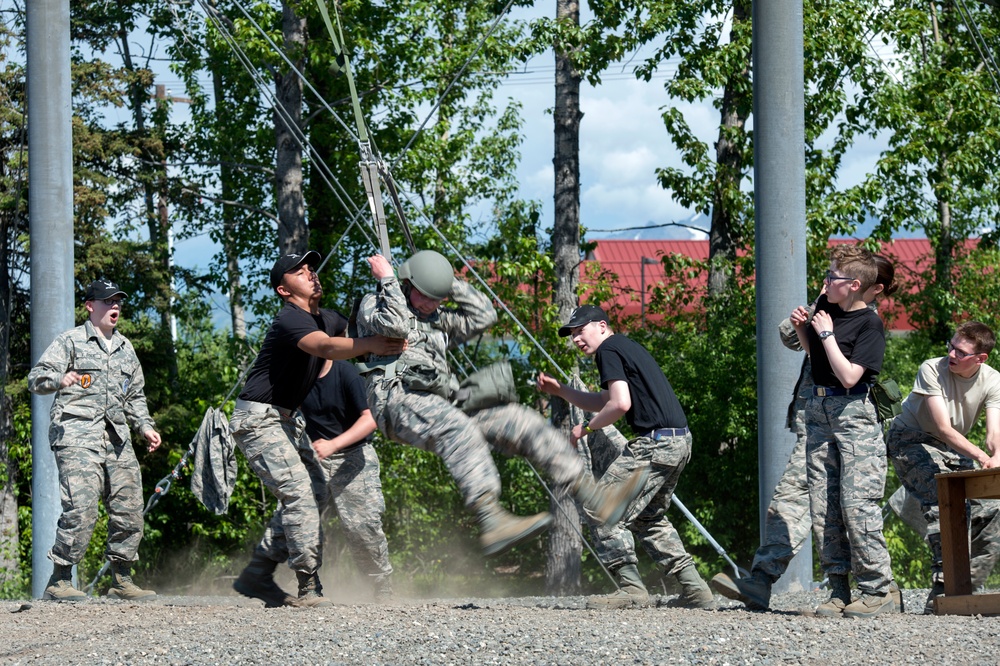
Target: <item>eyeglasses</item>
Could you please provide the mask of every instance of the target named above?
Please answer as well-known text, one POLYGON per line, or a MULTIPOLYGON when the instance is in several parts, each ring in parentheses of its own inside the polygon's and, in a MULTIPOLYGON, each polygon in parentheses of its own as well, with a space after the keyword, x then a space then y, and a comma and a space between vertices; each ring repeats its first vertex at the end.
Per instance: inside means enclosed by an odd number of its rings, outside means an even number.
POLYGON ((827 270, 825 276, 825 281, 830 284, 836 281, 840 281, 847 280, 852 281, 856 279, 852 277, 842 276, 838 276, 831 271, 827 270))
POLYGON ((950 340, 947 344, 947 348, 949 353, 954 352, 956 359, 960 359, 959 360, 978 355, 978 352, 966 352, 959 349, 953 345, 950 340))
POLYGON ((111 306, 117 305, 121 307, 123 303, 124 299, 120 298, 109 298, 107 299, 102 299, 104 304, 111 306))

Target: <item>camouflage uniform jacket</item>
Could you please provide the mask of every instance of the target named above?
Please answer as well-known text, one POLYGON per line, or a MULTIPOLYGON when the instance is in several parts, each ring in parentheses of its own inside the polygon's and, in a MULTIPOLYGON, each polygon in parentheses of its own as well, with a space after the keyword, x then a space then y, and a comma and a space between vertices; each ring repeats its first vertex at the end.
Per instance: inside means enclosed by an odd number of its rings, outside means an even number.
POLYGON ((455 308, 439 308, 431 317, 423 317, 410 306, 396 277, 381 279, 377 293, 364 296, 358 314, 359 335, 363 337, 379 334, 389 337, 408 339, 408 347, 401 355, 393 357, 370 356, 366 366, 375 370, 366 373, 369 402, 374 416, 380 427, 384 424, 381 413, 390 388, 399 382, 411 390, 434 392, 448 399, 458 387, 458 381, 452 374, 446 351, 485 331, 497 322, 497 313, 489 299, 463 280, 454 279, 450 298, 455 308))
POLYGON ((45 351, 28 375, 28 389, 41 396, 57 392, 50 413, 49 445, 81 447, 103 452, 103 433, 110 426, 119 442, 130 442, 129 424, 141 434, 156 427, 148 412, 144 390, 144 374, 132 344, 116 330, 110 341, 105 341, 89 320, 84 324, 59 335, 45 351), (61 379, 70 370, 82 375, 79 381, 65 388, 60 388, 61 379))

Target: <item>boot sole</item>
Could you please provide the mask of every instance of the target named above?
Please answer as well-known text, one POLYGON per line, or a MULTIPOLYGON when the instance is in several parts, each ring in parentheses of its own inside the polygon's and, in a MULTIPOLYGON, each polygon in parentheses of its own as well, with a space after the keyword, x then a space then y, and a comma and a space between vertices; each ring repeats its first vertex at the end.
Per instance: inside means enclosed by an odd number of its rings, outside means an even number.
POLYGON ((117 594, 112 590, 110 590, 107 595, 108 598, 129 601, 148 601, 156 598, 156 593, 153 593, 140 596, 125 596, 117 594))
POLYGON ((533 538, 548 529, 552 521, 551 515, 546 514, 543 518, 539 520, 524 531, 507 539, 502 540, 483 546, 483 554, 488 557, 503 553, 517 545, 533 538))
POLYGON ((625 482, 633 485, 628 493, 627 498, 622 500, 613 510, 605 516, 598 514, 597 518, 601 525, 612 525, 621 521, 628 508, 635 499, 643 490, 648 479, 650 472, 649 467, 644 467, 636 471, 633 477, 631 477, 625 482))
POLYGON ((718 574, 709 581, 710 587, 723 596, 729 599, 743 603, 748 610, 757 611, 769 610, 769 602, 763 603, 759 600, 744 594, 740 589, 735 581, 724 574, 718 574))
POLYGON ((257 592, 237 579, 232 586, 235 591, 241 595, 250 598, 259 600, 265 602, 265 608, 276 608, 286 606, 293 606, 296 599, 284 593, 280 600, 273 595, 269 595, 265 593, 257 592))

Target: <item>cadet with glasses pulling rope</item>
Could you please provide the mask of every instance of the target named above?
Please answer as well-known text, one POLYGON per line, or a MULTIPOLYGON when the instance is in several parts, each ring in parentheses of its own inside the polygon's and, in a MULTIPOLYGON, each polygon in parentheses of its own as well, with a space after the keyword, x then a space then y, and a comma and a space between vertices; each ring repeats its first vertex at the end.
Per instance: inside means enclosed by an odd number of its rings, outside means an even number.
POLYGON ((455 277, 451 264, 439 252, 419 251, 400 266, 398 280, 386 258, 377 255, 368 259, 374 276, 378 281, 377 293, 365 296, 359 308, 358 323, 360 335, 408 336, 408 349, 401 354, 371 357, 365 365, 369 404, 380 430, 390 439, 439 454, 457 483, 466 505, 477 515, 481 527, 480 542, 485 555, 496 555, 544 531, 552 520, 547 512, 520 518, 500 506, 501 481, 490 448, 506 455, 521 455, 540 465, 557 484, 568 488, 598 523, 616 522, 643 485, 646 471, 640 470, 616 486, 598 486, 586 475, 583 461, 562 435, 537 412, 500 398, 465 412, 453 403, 461 388, 447 361, 447 349, 482 333, 495 323, 498 316, 490 301, 464 280, 455 277), (446 298, 456 307, 438 308, 446 298))
POLYGON ((362 340, 337 336, 346 322, 335 311, 319 309, 322 290, 315 270, 322 257, 316 251, 288 255, 278 258, 270 273, 271 286, 285 304, 273 321, 237 402, 229 425, 235 440, 254 472, 280 503, 251 559, 234 584, 234 589, 245 596, 260 599, 269 607, 285 605, 322 606, 330 604, 323 597, 318 571, 322 562, 320 516, 309 473, 300 456, 314 455, 312 450, 298 447, 305 426, 295 413, 314 384, 326 359, 346 359, 366 353, 397 353, 404 348, 404 341, 377 336, 362 340), (298 598, 289 597, 272 579, 277 564, 286 559, 298 578, 298 598))
POLYGON ((648 478, 636 501, 630 505, 621 523, 630 531, 615 530, 614 525, 597 526, 598 554, 615 575, 621 588, 614 594, 591 597, 588 608, 621 608, 648 605, 649 596, 638 571, 634 547, 622 539, 623 534, 630 542, 632 532, 638 536, 644 548, 665 574, 674 576, 682 588, 680 596, 667 605, 711 610, 715 605, 714 596, 697 570, 666 513, 681 473, 690 459, 692 439, 685 415, 668 380, 650 353, 638 343, 612 330, 606 313, 599 307, 584 304, 574 310, 568 322, 557 331, 561 337, 571 336, 572 341, 585 355, 593 356, 600 375, 601 392, 591 392, 574 389, 543 373, 538 373, 537 388, 595 414, 589 422, 573 426, 572 443, 590 433, 613 424, 623 416, 636 435, 602 477, 601 482, 624 478, 638 469, 648 471, 648 478))
POLYGON ((84 324, 57 336, 28 375, 28 390, 39 395, 57 394, 52 405, 49 435, 58 468, 62 508, 54 544, 48 555, 55 567, 43 597, 47 599, 76 601, 88 596, 72 585, 72 567, 83 560, 98 518, 98 502, 103 499, 108 516, 106 556, 112 567, 112 583, 108 597, 142 601, 156 596, 155 592, 135 586, 130 574, 144 530, 142 484, 139 466, 131 441, 130 426, 146 439, 150 453, 160 446, 161 438, 147 409, 142 368, 130 341, 117 330, 125 293, 113 282, 99 279, 88 286, 84 300, 89 316, 84 324))

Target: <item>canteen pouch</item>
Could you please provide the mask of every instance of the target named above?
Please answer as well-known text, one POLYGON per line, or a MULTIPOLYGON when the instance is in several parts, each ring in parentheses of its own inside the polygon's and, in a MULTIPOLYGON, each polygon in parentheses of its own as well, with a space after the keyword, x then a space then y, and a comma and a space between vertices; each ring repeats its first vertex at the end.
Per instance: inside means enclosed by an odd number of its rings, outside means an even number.
POLYGON ((899 386, 893 379, 879 379, 871 386, 871 396, 875 404, 879 423, 884 423, 890 421, 901 413, 902 394, 899 386))
POLYGON ((468 414, 486 408, 505 404, 518 402, 518 397, 511 367, 508 361, 500 361, 475 372, 468 376, 461 384, 454 397, 454 404, 468 414))

